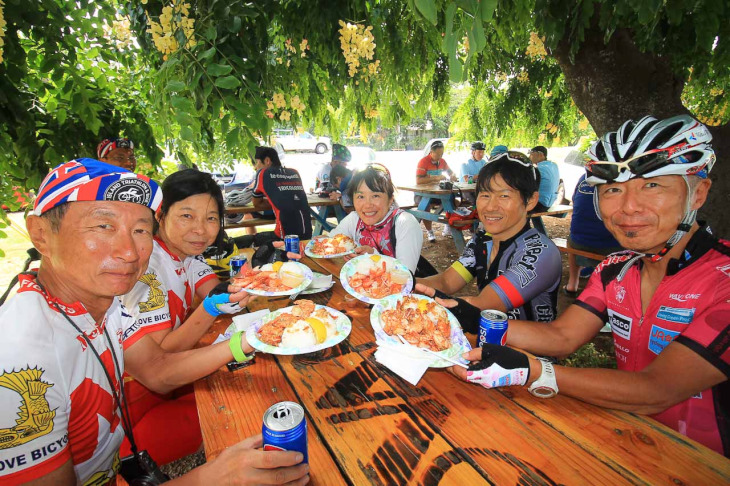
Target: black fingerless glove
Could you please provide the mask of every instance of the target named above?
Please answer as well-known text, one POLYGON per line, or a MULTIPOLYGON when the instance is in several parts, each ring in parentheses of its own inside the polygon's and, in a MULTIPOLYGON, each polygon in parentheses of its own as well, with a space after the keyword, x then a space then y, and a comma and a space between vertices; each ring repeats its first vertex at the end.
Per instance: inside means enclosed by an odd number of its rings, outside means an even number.
POLYGON ((262 265, 279 261, 285 262, 288 261, 285 250, 275 248, 272 241, 268 241, 257 248, 252 257, 251 261, 253 269, 262 265))
POLYGON ((477 334, 479 330, 479 323, 481 310, 477 307, 460 298, 456 297, 450 296, 441 291, 436 289, 434 297, 437 297, 443 299, 451 299, 457 301, 457 306, 448 309, 458 320, 463 330, 470 333, 477 334))
POLYGON ((487 388, 516 385, 524 385, 529 381, 530 371, 529 358, 523 353, 509 347, 485 343, 482 348, 482 360, 469 366, 467 373, 467 381, 478 383, 487 388))

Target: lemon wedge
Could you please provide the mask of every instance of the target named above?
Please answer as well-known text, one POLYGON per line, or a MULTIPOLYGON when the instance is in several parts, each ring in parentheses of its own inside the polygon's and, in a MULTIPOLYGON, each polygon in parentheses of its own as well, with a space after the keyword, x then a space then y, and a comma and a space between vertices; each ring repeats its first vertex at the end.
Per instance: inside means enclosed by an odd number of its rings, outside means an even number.
POLYGON ((419 300, 418 303, 418 310, 421 311, 425 311, 428 305, 428 302, 425 300, 419 300))
POLYGON ((378 254, 374 254, 370 256, 371 260, 377 263, 379 260, 380 262, 381 256, 378 254))
POLYGON ((279 272, 283 264, 283 262, 279 261, 277 261, 272 264, 273 270, 275 272, 279 272))
POLYGON ((283 284, 291 288, 295 288, 301 285, 304 280, 304 275, 302 274, 284 270, 284 271, 279 272, 279 276, 283 284))
POLYGON ((314 332, 318 343, 322 343, 326 340, 327 336, 327 330, 323 322, 319 319, 310 317, 305 320, 310 325, 314 332))

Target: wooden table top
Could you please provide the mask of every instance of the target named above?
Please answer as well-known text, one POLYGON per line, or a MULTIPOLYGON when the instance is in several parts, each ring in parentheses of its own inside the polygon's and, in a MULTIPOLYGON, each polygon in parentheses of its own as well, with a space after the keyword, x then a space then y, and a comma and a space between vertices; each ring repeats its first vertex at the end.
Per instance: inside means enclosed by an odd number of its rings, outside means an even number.
MULTIPOLYGON (((429 370, 417 386, 412 386, 376 362, 374 336, 369 320, 370 306, 359 302, 354 308, 345 307, 343 287, 337 282, 331 290, 306 297, 346 313, 353 323, 351 335, 337 346, 313 354, 297 356, 275 356, 258 353, 253 365, 231 373, 225 367, 194 385, 207 459, 217 456, 224 448, 261 431, 263 413, 271 404, 288 399, 302 404, 307 414, 312 485, 375 484, 574 484, 730 484, 730 463, 727 459, 647 417, 599 408, 562 395, 544 401, 530 395, 525 388, 514 387, 488 390, 460 380, 444 370, 429 370)), ((314 270, 338 276, 343 259, 311 259, 305 256, 301 261, 314 270)), ((289 298, 258 298, 249 304, 251 311, 267 308, 273 310, 290 305, 289 298)), ((232 320, 222 316, 200 343, 209 344, 232 320)))
POLYGON ((564 214, 569 214, 573 212, 573 207, 570 205, 554 205, 546 211, 542 212, 532 213, 528 216, 530 217, 553 216, 564 214))
MULTIPOLYGON (((398 190, 404 190, 426 194, 438 195, 451 194, 454 190, 447 190, 439 188, 439 183, 419 184, 397 185, 398 190)), ((476 183, 469 184, 456 182, 458 183, 453 183, 454 188, 460 189, 463 191, 476 191, 476 183)))
MULTIPOLYGON (((334 200, 327 198, 323 198, 315 194, 307 194, 307 199, 308 205, 317 207, 322 206, 335 206, 340 204, 338 200, 334 200)), ((252 204, 244 206, 232 206, 226 207, 224 213, 227 214, 248 214, 260 211, 254 208, 252 204)))

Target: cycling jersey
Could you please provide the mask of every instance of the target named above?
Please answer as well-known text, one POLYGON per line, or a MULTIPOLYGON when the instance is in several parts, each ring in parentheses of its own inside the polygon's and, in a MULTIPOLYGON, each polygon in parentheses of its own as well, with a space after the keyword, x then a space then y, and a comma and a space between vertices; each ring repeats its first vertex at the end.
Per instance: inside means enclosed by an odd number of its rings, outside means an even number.
POLYGON ((163 241, 156 237, 147 270, 130 292, 122 297, 122 301, 135 318, 134 325, 127 330, 124 337, 131 344, 148 333, 169 328, 176 329, 183 323, 190 313, 195 293, 199 286, 217 277, 201 256, 188 257, 183 260, 171 253, 163 241))
POLYGON ((276 216, 276 222, 275 233, 279 238, 283 238, 287 235, 296 235, 303 239, 310 239, 312 235, 312 227, 307 198, 302 185, 302 181, 299 174, 296 170, 283 167, 270 167, 264 170, 260 170, 256 178, 256 183, 253 194, 254 198, 261 198, 266 197, 272 207, 276 216))
POLYGON ((9 485, 25 483, 51 473, 70 459, 80 484, 104 484, 117 473, 119 465, 118 451, 124 434, 120 418, 105 371, 84 340, 52 303, 58 304, 75 324, 86 334, 97 351, 118 393, 119 382, 112 358, 112 352, 123 369, 123 334, 133 321, 116 298, 99 326, 80 302, 65 303, 43 293, 33 275, 20 275, 18 294, 0 308, 0 324, 4 333, 0 345, 0 483, 9 485))
MULTIPOLYGON (((643 314, 641 299, 641 264, 634 264, 619 282, 617 278, 623 267, 634 254, 630 252, 622 252, 611 255, 598 266, 576 303, 610 324, 613 332, 618 370, 642 371, 674 340, 703 357, 726 375, 730 375, 730 242, 718 239, 711 234, 709 227, 703 226, 691 238, 681 259, 670 261, 666 275, 662 280, 643 314)), ((653 416, 656 420, 728 457, 730 450, 730 382, 726 381, 653 416)))
POLYGON ((466 246, 460 259, 452 264, 452 268, 458 272, 468 284, 476 275, 479 291, 488 285, 496 292, 507 310, 507 318, 546 322, 553 321, 557 315, 557 293, 562 273, 562 264, 559 250, 547 236, 530 227, 528 222, 518 234, 507 240, 500 242, 499 249, 490 266, 489 261, 494 242, 484 231, 478 231, 466 246))
POLYGON ((443 172, 449 170, 449 167, 445 160, 442 158, 435 162, 433 160, 429 154, 421 159, 418 163, 416 171, 416 176, 437 176, 442 175, 443 172))

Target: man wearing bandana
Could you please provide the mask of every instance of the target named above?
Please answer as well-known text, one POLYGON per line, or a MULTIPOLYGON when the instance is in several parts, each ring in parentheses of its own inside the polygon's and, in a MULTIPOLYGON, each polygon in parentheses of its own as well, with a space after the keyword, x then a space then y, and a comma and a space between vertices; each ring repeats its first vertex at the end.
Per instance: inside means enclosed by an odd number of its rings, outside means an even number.
POLYGON ((133 172, 136 167, 136 158, 134 152, 134 145, 133 141, 127 138, 117 138, 113 139, 104 139, 97 147, 97 158, 101 161, 114 166, 121 167, 133 172))

